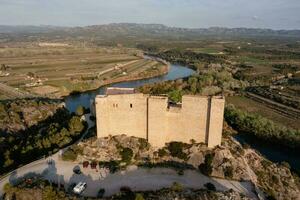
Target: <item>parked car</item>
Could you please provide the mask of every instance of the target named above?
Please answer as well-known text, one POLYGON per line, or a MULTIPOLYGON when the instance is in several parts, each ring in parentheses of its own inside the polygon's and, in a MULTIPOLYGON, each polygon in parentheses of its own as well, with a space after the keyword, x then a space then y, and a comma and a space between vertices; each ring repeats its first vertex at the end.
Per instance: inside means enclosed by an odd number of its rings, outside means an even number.
POLYGON ((80 182, 73 188, 73 192, 77 194, 80 194, 86 189, 87 185, 85 182, 80 182))
POLYGON ((83 168, 87 168, 89 166, 89 162, 88 161, 84 161, 83 164, 83 168))
POLYGON ((77 166, 73 168, 73 172, 76 174, 81 174, 81 171, 79 166, 77 166))
POLYGON ((92 162, 90 163, 91 169, 96 169, 97 165, 97 163, 96 162, 92 162))

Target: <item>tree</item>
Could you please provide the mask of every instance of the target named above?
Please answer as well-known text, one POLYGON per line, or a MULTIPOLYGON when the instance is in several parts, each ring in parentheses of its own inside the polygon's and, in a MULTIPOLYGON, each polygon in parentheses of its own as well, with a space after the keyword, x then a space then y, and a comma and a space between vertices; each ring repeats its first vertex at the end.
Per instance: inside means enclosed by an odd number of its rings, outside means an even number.
POLYGON ((144 200, 144 198, 142 194, 138 193, 135 195, 135 200, 144 200))
POLYGON ((73 116, 70 121, 69 124, 69 129, 71 133, 80 132, 84 129, 84 126, 80 118, 81 117, 75 116, 73 116))
POLYGON ((4 167, 7 167, 13 164, 14 162, 10 157, 10 152, 8 149, 4 154, 5 162, 4 163, 4 167))
POLYGON ((76 111, 76 115, 81 116, 84 114, 84 107, 80 105, 80 106, 77 107, 76 111))
POLYGON ((180 90, 172 90, 172 91, 168 93, 168 97, 169 97, 171 101, 178 102, 180 102, 182 98, 182 91, 180 90))
POLYGON ((59 199, 56 192, 51 186, 48 186, 43 189, 42 198, 44 200, 55 200, 59 199))

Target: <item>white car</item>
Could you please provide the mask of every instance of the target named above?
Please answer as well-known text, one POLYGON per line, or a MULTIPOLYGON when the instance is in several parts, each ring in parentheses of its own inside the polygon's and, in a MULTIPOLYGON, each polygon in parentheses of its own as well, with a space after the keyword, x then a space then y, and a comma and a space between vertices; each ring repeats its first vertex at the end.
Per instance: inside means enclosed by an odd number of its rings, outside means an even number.
POLYGON ((73 188, 73 192, 77 194, 80 194, 86 189, 87 185, 85 182, 80 182, 73 188))

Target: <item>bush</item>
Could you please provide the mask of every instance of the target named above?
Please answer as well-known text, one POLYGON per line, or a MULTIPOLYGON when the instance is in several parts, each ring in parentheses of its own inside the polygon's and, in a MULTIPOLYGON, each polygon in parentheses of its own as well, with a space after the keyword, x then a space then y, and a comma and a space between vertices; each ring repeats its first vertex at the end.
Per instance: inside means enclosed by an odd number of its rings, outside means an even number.
POLYGON ((209 182, 205 184, 204 183, 205 188, 210 191, 216 191, 216 189, 215 185, 209 182))
POLYGON ((6 183, 3 188, 4 192, 6 193, 10 192, 13 187, 10 183, 6 183))
POLYGON ((176 192, 181 192, 183 190, 183 186, 180 184, 176 182, 174 182, 171 187, 172 190, 176 192))
POLYGON ((99 189, 99 190, 97 194, 97 198, 102 198, 103 197, 105 193, 105 189, 103 188, 99 189))
POLYGON ((67 149, 67 151, 65 151, 62 155, 62 159, 66 161, 75 161, 77 158, 78 154, 82 154, 83 153, 83 149, 80 147, 76 145, 73 145, 73 146, 67 149))
POLYGON ((146 139, 142 138, 139 138, 139 149, 142 150, 146 150, 144 149, 148 150, 150 146, 146 139))
POLYGON ((280 163, 282 164, 281 165, 289 169, 291 169, 291 168, 290 164, 284 161, 280 163))
POLYGON ((171 155, 171 156, 176 157, 180 159, 186 160, 187 158, 187 154, 183 152, 183 150, 184 144, 180 142, 172 142, 168 144, 168 147, 167 147, 171 155))
POLYGON ((232 180, 233 176, 233 167, 231 166, 226 166, 224 170, 224 176, 228 178, 231 178, 232 180))
POLYGON ((77 155, 72 149, 68 149, 67 151, 62 154, 62 159, 65 161, 75 161, 77 159, 77 155))
POLYGON ((76 115, 81 116, 84 114, 84 107, 82 106, 78 106, 76 110, 76 115))
POLYGON ((205 157, 205 162, 199 165, 199 168, 200 172, 206 175, 210 176, 212 172, 212 163, 214 155, 215 154, 206 154, 205 157))
POLYGON ((168 154, 166 150, 163 148, 158 150, 158 155, 159 157, 163 157, 167 155, 168 154))
POLYGON ((144 198, 142 194, 138 193, 135 195, 135 200, 144 200, 144 198))
POLYGON ((134 192, 132 192, 131 188, 126 186, 124 186, 120 188, 121 195, 121 199, 126 199, 130 200, 131 199, 135 199, 135 195, 134 192))
POLYGON ((181 169, 177 171, 177 174, 180 176, 184 175, 184 170, 181 169))
POLYGON ((119 163, 117 161, 113 161, 105 162, 100 161, 99 164, 99 168, 105 167, 109 168, 110 172, 113 173, 115 173, 118 169, 119 171, 120 166, 119 168, 119 163))
POLYGON ((120 152, 121 158, 122 156, 122 161, 127 163, 128 165, 131 161, 133 156, 133 152, 132 149, 128 148, 123 148, 120 152))
POLYGON ((180 102, 182 99, 182 91, 180 90, 173 90, 169 92, 168 95, 169 99, 174 102, 180 102))

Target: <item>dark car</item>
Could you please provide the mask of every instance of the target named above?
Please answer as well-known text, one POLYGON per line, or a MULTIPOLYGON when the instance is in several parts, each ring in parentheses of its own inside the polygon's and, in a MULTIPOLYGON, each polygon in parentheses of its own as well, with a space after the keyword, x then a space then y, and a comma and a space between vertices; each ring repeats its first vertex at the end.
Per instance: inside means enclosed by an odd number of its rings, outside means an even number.
POLYGON ((81 174, 81 171, 79 166, 76 166, 73 168, 73 172, 76 174, 81 174))

